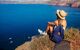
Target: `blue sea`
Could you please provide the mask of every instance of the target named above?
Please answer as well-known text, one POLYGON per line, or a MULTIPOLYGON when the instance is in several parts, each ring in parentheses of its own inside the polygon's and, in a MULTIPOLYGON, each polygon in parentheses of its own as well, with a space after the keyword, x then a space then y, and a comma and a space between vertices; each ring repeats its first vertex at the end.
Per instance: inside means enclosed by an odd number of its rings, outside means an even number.
POLYGON ((80 8, 76 8, 66 7, 56 6, 44 4, 0 4, 0 50, 13 50, 18 46, 24 43, 25 42, 30 40, 32 36, 37 35, 39 35, 38 30, 37 32, 38 28, 43 30, 44 32, 47 26, 47 22, 56 20, 56 10, 59 9, 65 10, 68 14, 66 17, 67 23, 67 28, 73 27, 76 28, 78 28, 79 30, 80 26, 80 8))

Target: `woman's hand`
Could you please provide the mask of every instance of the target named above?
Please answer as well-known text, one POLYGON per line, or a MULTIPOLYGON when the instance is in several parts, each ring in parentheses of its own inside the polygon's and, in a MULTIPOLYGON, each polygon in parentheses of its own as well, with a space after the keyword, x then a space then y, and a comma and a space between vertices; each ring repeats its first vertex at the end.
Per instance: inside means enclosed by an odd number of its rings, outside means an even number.
POLYGON ((49 25, 54 25, 54 22, 48 22, 49 25))

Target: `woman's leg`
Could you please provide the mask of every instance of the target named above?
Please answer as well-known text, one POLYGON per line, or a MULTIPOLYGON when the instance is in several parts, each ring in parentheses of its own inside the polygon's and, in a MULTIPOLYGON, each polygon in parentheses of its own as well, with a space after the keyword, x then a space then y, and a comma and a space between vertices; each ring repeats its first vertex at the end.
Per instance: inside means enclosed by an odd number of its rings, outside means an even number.
POLYGON ((53 27, 49 25, 48 24, 46 31, 50 39, 51 39, 51 36, 53 35, 51 35, 53 31, 53 27))
POLYGON ((51 34, 53 31, 53 26, 49 25, 48 25, 46 29, 46 32, 49 32, 49 30, 51 34))

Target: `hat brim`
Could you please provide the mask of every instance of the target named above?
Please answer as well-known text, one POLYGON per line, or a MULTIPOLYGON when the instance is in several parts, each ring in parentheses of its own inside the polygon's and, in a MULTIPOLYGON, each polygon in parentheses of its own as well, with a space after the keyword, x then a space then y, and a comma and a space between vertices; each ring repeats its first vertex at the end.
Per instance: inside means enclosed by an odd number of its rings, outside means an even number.
POLYGON ((65 17, 62 17, 59 12, 61 11, 59 10, 57 10, 57 14, 60 19, 65 19, 65 17))

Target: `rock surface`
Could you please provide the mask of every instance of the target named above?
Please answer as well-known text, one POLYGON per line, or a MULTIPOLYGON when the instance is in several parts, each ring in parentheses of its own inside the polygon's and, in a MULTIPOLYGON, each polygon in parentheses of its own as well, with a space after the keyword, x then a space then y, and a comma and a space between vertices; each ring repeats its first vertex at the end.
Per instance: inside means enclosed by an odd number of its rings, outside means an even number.
POLYGON ((59 44, 56 44, 54 48, 54 50, 70 50, 70 43, 67 41, 63 41, 59 44))
POLYGON ((70 47, 69 42, 65 41, 63 41, 59 44, 55 44, 54 42, 50 41, 48 36, 42 36, 38 37, 33 37, 31 41, 32 42, 26 42, 20 46, 19 46, 14 50, 70 50, 70 47))
POLYGON ((67 29, 65 32, 65 37, 63 41, 59 44, 56 44, 49 39, 48 35, 46 36, 36 36, 32 37, 32 40, 28 42, 26 42, 23 44, 17 47, 15 50, 80 50, 80 31, 79 30, 74 28, 69 28, 71 29, 67 29))

